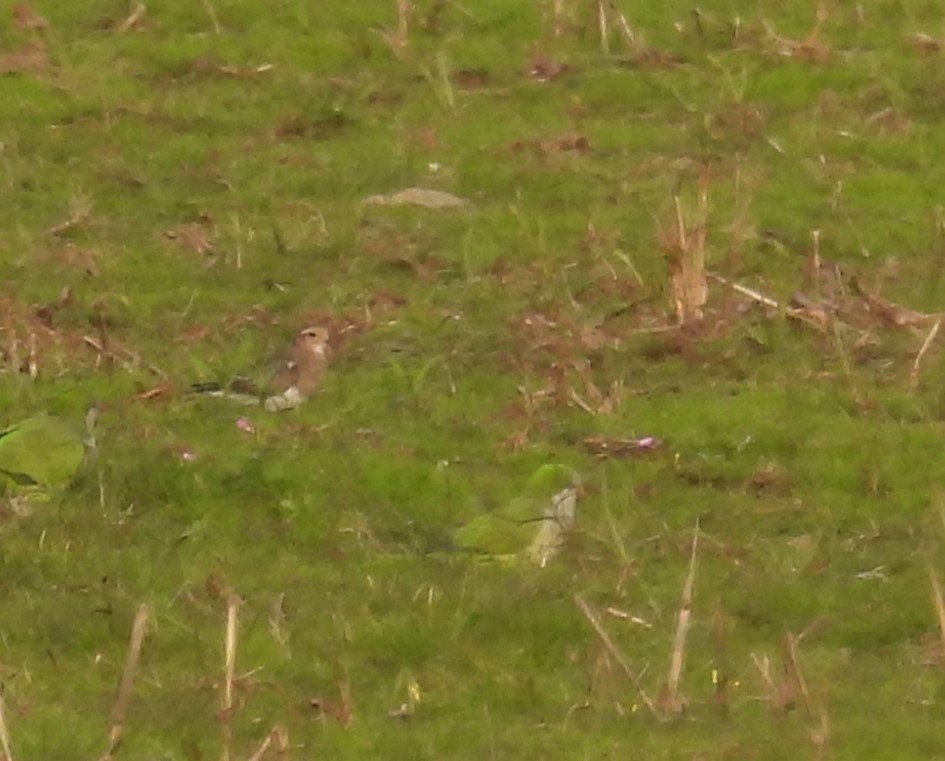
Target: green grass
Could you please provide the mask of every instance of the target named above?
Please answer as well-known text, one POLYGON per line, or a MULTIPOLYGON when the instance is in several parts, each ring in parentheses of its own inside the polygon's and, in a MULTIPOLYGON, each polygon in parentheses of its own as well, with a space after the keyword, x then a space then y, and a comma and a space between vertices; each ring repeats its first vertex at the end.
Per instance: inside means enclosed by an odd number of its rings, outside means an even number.
POLYGON ((785 37, 804 39, 815 21, 812 3, 709 4, 699 33, 690 3, 621 4, 637 34, 666 58, 638 57, 615 34, 602 54, 592 3, 566 2, 567 22, 556 40, 550 2, 415 3, 408 48, 395 53, 383 37, 397 22, 392 0, 318 6, 303 2, 150 3, 140 28, 116 34, 127 4, 97 0, 81 4, 36 3, 51 27, 40 34, 3 25, 0 54, 41 39, 51 62, 47 71, 6 74, 0 82, 0 424, 46 409, 79 419, 90 400, 105 401, 99 452, 74 485, 25 517, 0 507, 0 684, 15 758, 100 758, 138 604, 152 611, 117 758, 203 759, 220 757, 226 594, 240 595, 232 757, 246 759, 275 725, 288 731, 291 758, 818 758, 810 733, 828 731, 824 758, 930 758, 943 753, 941 648, 926 567, 942 568, 941 337, 930 347, 914 389, 909 372, 924 335, 869 322, 866 345, 841 329, 823 334, 751 307, 713 281, 706 330, 647 330, 672 324, 659 226, 669 223, 674 191, 693 209, 702 167, 709 170, 709 268, 784 302, 800 288, 814 229, 822 252, 887 299, 929 312, 942 302, 940 55, 914 51, 906 35, 940 31, 932 3, 888 2, 833 8, 820 33, 826 60, 780 55, 763 22, 785 37), (492 565, 448 550, 455 527, 515 495, 538 465, 552 460, 576 466, 588 487, 566 548, 546 569, 492 565), (274 417, 187 395, 189 382, 239 373, 314 321, 351 329, 318 394, 299 410, 274 417), (689 707, 676 721, 657 723, 573 601, 582 594, 655 699, 665 681, 695 524, 702 532, 682 687, 689 707), (364 197, 414 186, 437 188, 471 200, 466 212, 361 206, 364 197), (786 635, 802 635, 797 649, 809 696, 780 709, 755 664, 765 657, 781 685, 786 635), (659 436, 664 447, 644 457, 597 459, 583 443, 593 437, 659 436), (622 383, 614 410, 591 415, 568 399, 604 391, 622 383), (547 83, 528 74, 538 52, 569 67, 547 83), (215 247, 202 253, 168 236, 199 224, 215 247), (416 685, 420 699, 408 719, 391 718, 416 685), (36 342, 37 379, 23 372, 29 342, 36 342), (729 685, 723 706, 714 697, 719 675, 729 685), (236 428, 240 414, 253 420, 254 434, 236 428))

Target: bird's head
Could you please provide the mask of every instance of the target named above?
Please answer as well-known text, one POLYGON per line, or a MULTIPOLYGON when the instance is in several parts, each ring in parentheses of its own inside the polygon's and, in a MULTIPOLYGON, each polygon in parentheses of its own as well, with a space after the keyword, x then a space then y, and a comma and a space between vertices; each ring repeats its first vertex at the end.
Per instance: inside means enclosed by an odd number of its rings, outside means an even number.
POLYGON ((328 349, 330 334, 327 328, 320 326, 305 327, 297 334, 296 341, 296 345, 308 352, 318 355, 325 355, 328 349))
POLYGON ((578 490, 581 486, 581 476, 572 468, 562 464, 547 463, 539 467, 530 478, 526 488, 526 496, 542 499, 549 498, 566 490, 573 489, 578 490))

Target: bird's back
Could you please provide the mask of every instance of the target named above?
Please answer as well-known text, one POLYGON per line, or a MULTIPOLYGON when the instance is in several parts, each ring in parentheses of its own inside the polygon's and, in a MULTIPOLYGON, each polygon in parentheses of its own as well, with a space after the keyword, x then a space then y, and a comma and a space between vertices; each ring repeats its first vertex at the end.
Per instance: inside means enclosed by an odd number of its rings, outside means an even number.
POLYGON ((22 421, 0 432, 0 471, 18 484, 34 484, 46 487, 62 485, 68 482, 82 463, 85 449, 80 436, 67 422, 55 416, 39 415, 22 421))

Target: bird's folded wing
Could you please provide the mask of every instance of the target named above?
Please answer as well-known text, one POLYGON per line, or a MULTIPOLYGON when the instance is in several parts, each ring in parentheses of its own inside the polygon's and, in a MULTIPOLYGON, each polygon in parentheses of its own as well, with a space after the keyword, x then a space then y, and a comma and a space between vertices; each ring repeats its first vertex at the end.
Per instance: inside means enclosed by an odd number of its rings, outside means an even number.
POLYGON ((546 510, 539 523, 539 527, 527 550, 528 556, 541 567, 545 567, 550 559, 559 551, 564 542, 564 534, 572 528, 575 520, 577 497, 577 489, 569 488, 562 491, 552 497, 552 503, 546 510))
POLYGON ((66 484, 76 473, 84 459, 85 449, 80 436, 65 422, 55 417, 42 415, 27 420, 0 432, 0 471, 17 484, 34 484, 46 487, 66 484))

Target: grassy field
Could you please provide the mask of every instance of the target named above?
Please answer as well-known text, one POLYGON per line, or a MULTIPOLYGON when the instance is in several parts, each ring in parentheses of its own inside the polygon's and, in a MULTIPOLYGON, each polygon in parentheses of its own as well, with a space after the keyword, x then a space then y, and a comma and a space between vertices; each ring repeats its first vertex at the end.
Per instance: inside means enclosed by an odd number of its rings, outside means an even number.
POLYGON ((268 736, 264 757, 350 759, 917 759, 945 755, 945 608, 936 609, 933 581, 945 567, 942 350, 936 315, 945 296, 945 33, 938 4, 917 0, 860 3, 730 2, 595 3, 590 0, 417 0, 399 23, 396 0, 325 3, 243 0, 34 2, 0 10, 0 425, 46 409, 79 421, 90 402, 103 402, 98 449, 73 486, 44 503, 0 506, 0 696, 13 759, 73 760, 106 756, 113 724, 122 724, 115 759, 251 759, 268 736), (511 498, 544 462, 564 462, 581 472, 586 490, 564 549, 546 567, 488 562, 450 549, 455 527, 511 498), (335 358, 318 393, 298 410, 276 415, 187 394, 191 382, 232 377, 313 324, 330 327, 335 358), (442 190, 469 202, 461 209, 364 203, 410 187, 442 190), (137 611, 148 611, 131 690, 116 700, 137 611), (682 265, 707 278, 708 299, 682 303, 671 276, 682 265), (656 449, 634 449, 641 437, 657 437, 656 449))

